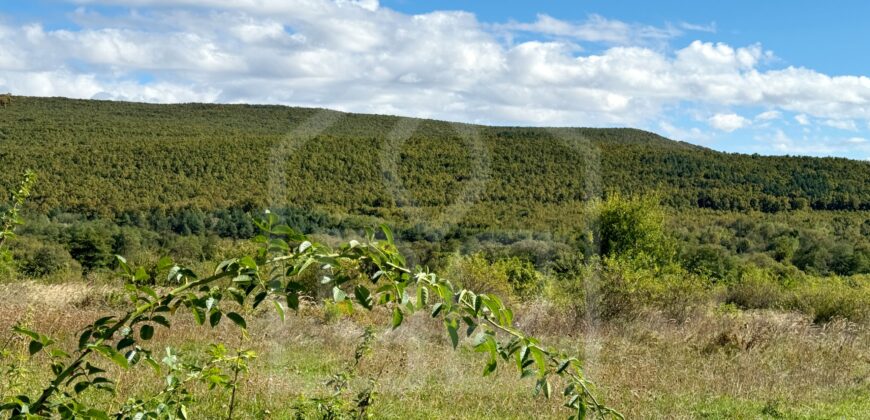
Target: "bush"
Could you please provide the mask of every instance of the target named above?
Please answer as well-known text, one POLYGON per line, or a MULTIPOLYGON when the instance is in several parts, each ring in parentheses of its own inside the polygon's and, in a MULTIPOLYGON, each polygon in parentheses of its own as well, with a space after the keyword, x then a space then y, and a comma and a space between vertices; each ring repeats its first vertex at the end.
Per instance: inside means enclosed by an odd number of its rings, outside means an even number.
POLYGON ((631 319, 643 314, 647 310, 658 310, 669 316, 679 320, 685 319, 692 310, 709 300, 708 282, 696 275, 691 274, 673 263, 660 269, 650 268, 647 262, 626 259, 606 258, 598 280, 599 286, 590 288, 590 296, 587 300, 591 313, 602 319, 612 319, 616 318, 631 319))
POLYGON ((501 268, 491 263, 479 253, 465 256, 454 256, 449 262, 445 273, 445 277, 464 287, 479 293, 495 294, 503 298, 510 298, 514 296, 513 288, 509 280, 507 273, 501 268))
POLYGON ((666 262, 672 260, 674 253, 673 241, 665 233, 664 228, 665 214, 658 202, 657 197, 651 196, 625 198, 617 194, 612 194, 605 200, 598 203, 594 208, 594 216, 597 221, 596 228, 596 238, 600 246, 601 256, 611 256, 632 257, 642 255, 650 256, 657 262, 666 262))
POLYGON ((737 264, 735 258, 731 256, 727 249, 719 245, 713 245, 705 244, 688 250, 683 258, 686 269, 690 271, 714 281, 719 281, 724 280, 732 276, 737 264))
POLYGON ((19 265, 22 274, 32 277, 43 277, 62 272, 80 271, 81 267, 62 246, 50 245, 48 246, 43 246, 35 250, 31 256, 23 258, 19 265))
POLYGON ((733 304, 743 309, 771 309, 781 307, 785 299, 785 293, 784 288, 780 281, 778 276, 770 271, 761 268, 751 267, 743 271, 737 281, 728 285, 725 294, 725 303, 729 304, 733 304))
POLYGON ((650 268, 648 262, 614 258, 605 258, 604 260, 594 259, 580 271, 578 276, 549 283, 548 296, 558 305, 575 313, 575 316, 588 316, 602 320, 621 319, 630 320, 642 315, 648 311, 660 311, 670 317, 681 321, 687 318, 694 309, 710 301, 711 295, 708 282, 701 277, 688 272, 675 264, 668 265, 660 269, 650 268))
POLYGON ((24 237, 16 237, 11 245, 12 255, 15 271, 24 276, 35 278, 40 278, 64 272, 80 272, 81 267, 61 245, 43 242, 34 238, 24 237))
POLYGON ((502 272, 506 275, 508 283, 511 286, 513 293, 522 298, 529 298, 540 294, 544 284, 542 275, 537 271, 532 263, 515 257, 505 260, 498 261, 493 265, 496 270, 502 272))
POLYGON ((870 276, 856 276, 848 278, 837 277, 815 278, 809 278, 795 285, 785 303, 786 308, 800 311, 812 316, 816 323, 827 322, 839 318, 847 319, 854 322, 870 320, 870 276))

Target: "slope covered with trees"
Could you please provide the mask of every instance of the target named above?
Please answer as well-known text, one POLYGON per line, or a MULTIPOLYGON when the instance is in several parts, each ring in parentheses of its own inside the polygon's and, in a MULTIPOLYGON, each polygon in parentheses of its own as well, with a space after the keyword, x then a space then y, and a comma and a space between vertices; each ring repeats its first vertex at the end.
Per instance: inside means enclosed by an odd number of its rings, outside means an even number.
POLYGON ((870 164, 845 159, 753 156, 720 153, 631 129, 552 129, 472 126, 385 116, 334 113, 330 111, 276 106, 221 105, 164 105, 20 97, 0 113, 0 184, 11 185, 24 168, 34 168, 43 178, 45 187, 35 190, 34 201, 41 212, 60 211, 118 217, 124 213, 192 208, 208 212, 235 207, 261 208, 266 205, 337 210, 361 214, 381 214, 393 218, 409 213, 396 209, 427 208, 437 213, 457 202, 477 204, 467 219, 525 222, 595 194, 612 191, 629 193, 656 189, 670 206, 774 212, 793 209, 870 209, 870 164), (332 122, 319 131, 317 120, 332 122))

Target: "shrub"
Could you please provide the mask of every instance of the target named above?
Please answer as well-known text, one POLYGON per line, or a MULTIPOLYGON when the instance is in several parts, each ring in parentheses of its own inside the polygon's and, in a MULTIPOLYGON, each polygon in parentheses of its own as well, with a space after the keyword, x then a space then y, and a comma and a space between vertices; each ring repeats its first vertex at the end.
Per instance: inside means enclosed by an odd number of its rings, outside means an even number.
POLYGON ((815 278, 808 278, 793 287, 784 306, 789 309, 801 311, 813 317, 814 322, 818 323, 827 322, 840 317, 855 322, 870 320, 870 276, 855 276, 848 278, 837 277, 815 278))
POLYGON ((781 307, 785 299, 784 288, 775 274, 768 270, 752 267, 743 271, 737 281, 728 285, 725 294, 725 303, 733 304, 744 309, 768 309, 781 307))
POLYGON ((528 298, 539 294, 543 287, 543 276, 537 271, 532 263, 515 257, 509 259, 497 261, 493 267, 506 275, 508 284, 511 286, 513 293, 522 298, 528 298))
POLYGON ((455 256, 449 261, 445 275, 464 287, 479 293, 495 294, 503 298, 509 298, 514 296, 512 287, 509 281, 507 274, 501 269, 492 264, 480 254, 474 254, 466 256, 455 256))
POLYGON ((596 258, 578 272, 577 276, 566 278, 548 283, 547 295, 555 304, 573 312, 577 316, 587 316, 599 319, 633 319, 649 311, 659 311, 672 318, 683 321, 696 308, 704 304, 710 300, 709 282, 673 264, 657 269, 649 267, 648 262, 614 258, 607 258, 600 260, 596 258))
POLYGON ((62 246, 55 245, 48 245, 40 247, 33 251, 32 255, 26 256, 20 260, 19 269, 21 273, 31 277, 43 277, 63 272, 79 271, 81 267, 62 246))
POLYGON ((594 206, 594 217, 597 222, 596 227, 596 238, 600 246, 600 253, 605 256, 618 256, 631 257, 641 255, 651 256, 656 262, 664 262, 672 259, 674 252, 673 242, 665 233, 664 229, 665 213, 654 196, 649 196, 625 198, 618 194, 614 194, 594 206))
POLYGON ((723 246, 706 244, 688 250, 683 258, 686 269, 697 274, 715 281, 720 281, 729 278, 733 273, 737 264, 735 260, 723 246))

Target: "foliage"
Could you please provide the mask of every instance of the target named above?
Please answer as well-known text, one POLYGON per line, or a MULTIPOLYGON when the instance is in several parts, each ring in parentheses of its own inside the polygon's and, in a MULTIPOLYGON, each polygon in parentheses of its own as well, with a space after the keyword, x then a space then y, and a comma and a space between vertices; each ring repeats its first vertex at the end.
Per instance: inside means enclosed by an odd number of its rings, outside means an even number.
POLYGON ((319 110, 271 106, 183 104, 159 105, 50 98, 16 97, 16 105, 0 112, 0 167, 0 183, 6 183, 27 166, 39 172, 51 188, 38 193, 33 206, 41 212, 69 212, 148 222, 150 215, 166 215, 165 226, 181 233, 195 233, 211 224, 204 214, 222 212, 220 234, 242 236, 255 233, 251 226, 244 227, 238 214, 282 202, 299 209, 377 216, 396 226, 428 222, 426 215, 439 214, 458 200, 471 181, 487 184, 477 192, 463 224, 467 228, 500 228, 546 227, 549 215, 558 214, 604 190, 629 195, 658 190, 664 203, 675 208, 707 208, 732 211, 839 210, 870 209, 870 165, 842 158, 769 157, 726 154, 665 139, 652 133, 628 129, 558 129, 467 126, 475 132, 475 145, 448 123, 381 116, 334 113, 335 123, 321 133, 306 132, 301 125, 319 110), (397 171, 386 174, 379 160, 393 127, 400 122, 418 125, 413 134, 395 150, 397 171), (273 156, 265 151, 282 149, 290 132, 316 137, 299 146, 293 156, 273 156), (396 194, 384 185, 387 175, 407 193, 396 194), (273 176, 285 183, 279 191, 269 190, 273 176), (281 168, 275 175, 261 168, 281 168), (482 161, 478 149, 489 157, 482 161))
MULTIPOLYGON (((522 375, 537 377, 536 392, 550 397, 554 379, 560 378, 567 383, 564 394, 574 417, 584 417, 587 413, 604 416, 619 415, 597 401, 580 369, 580 361, 554 349, 545 347, 537 340, 524 334, 513 326, 513 313, 495 296, 457 288, 450 282, 422 269, 413 271, 405 267, 405 260, 395 247, 391 231, 383 226, 384 241, 376 240, 372 231, 364 242, 352 240, 335 249, 313 242, 287 225, 280 225, 276 216, 270 214, 256 223, 264 232, 253 240, 261 246, 254 255, 230 259, 219 264, 212 275, 200 278, 191 269, 176 265, 168 257, 160 260, 159 269, 175 287, 163 295, 142 284, 152 276, 142 267, 135 267, 119 257, 119 267, 127 280, 131 310, 120 316, 104 316, 82 330, 76 348, 69 352, 59 348, 51 337, 19 326, 15 331, 30 339, 30 354, 46 353, 55 375, 39 396, 21 395, 9 398, 1 408, 14 416, 67 416, 105 418, 106 414, 83 404, 77 395, 88 388, 113 389, 113 383, 96 360, 108 361, 126 369, 141 363, 157 365, 147 344, 158 327, 171 328, 167 314, 182 310, 190 311, 197 323, 214 326, 227 319, 247 331, 243 307, 271 304, 283 319, 286 308, 299 310, 301 285, 295 279, 307 270, 318 268, 328 273, 322 283, 332 285, 334 303, 350 306, 356 304, 365 308, 385 307, 392 312, 392 328, 398 328, 408 314, 425 309, 442 319, 454 348, 459 344, 461 329, 470 338, 474 333, 474 349, 489 356, 482 373, 489 375, 501 364, 515 365, 522 375), (373 290, 359 283, 350 291, 348 281, 363 272, 377 286, 373 290)), ((240 353, 231 365, 236 374, 244 369, 241 358, 251 358, 240 353)), ((224 351, 215 352, 213 360, 228 361, 224 351)), ((232 399, 228 409, 232 415, 232 399)))
POLYGON ((613 194, 598 204, 594 210, 594 218, 597 222, 595 235, 600 248, 600 254, 604 256, 619 256, 633 258, 651 258, 657 262, 667 263, 673 256, 672 245, 664 230, 665 215, 654 196, 646 196, 625 198, 618 194, 613 194))
POLYGON ((18 272, 26 277, 35 278, 43 278, 63 273, 75 276, 81 272, 81 267, 66 250, 63 246, 56 244, 46 244, 23 237, 19 237, 14 241, 13 256, 18 272))
POLYGON ((23 224, 23 219, 20 214, 23 205, 30 195, 32 187, 36 180, 36 175, 33 171, 27 170, 18 188, 11 195, 9 208, 0 216, 0 270, 11 262, 11 255, 6 247, 6 242, 10 239, 15 237, 15 230, 19 225, 23 224))

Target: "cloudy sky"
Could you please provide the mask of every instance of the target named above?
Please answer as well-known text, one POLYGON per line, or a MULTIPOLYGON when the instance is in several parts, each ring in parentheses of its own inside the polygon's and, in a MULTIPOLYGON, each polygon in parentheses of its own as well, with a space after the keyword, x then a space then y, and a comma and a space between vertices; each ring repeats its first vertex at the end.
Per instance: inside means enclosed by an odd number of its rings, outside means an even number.
POLYGON ((568 126, 633 126, 716 149, 734 152, 870 158, 870 44, 864 18, 870 15, 870 1, 733 1, 729 2, 637 1, 505 2, 332 0, 35 0, 0 2, 0 90, 16 94, 161 102, 271 103, 334 108, 349 111, 394 114, 490 124, 568 126))

